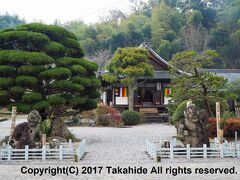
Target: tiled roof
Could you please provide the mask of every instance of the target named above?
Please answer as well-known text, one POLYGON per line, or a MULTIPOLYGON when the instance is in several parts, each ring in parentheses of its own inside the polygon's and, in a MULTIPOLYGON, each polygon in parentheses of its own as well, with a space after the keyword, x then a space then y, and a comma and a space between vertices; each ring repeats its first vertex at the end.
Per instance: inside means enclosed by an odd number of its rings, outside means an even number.
POLYGON ((152 49, 149 43, 145 42, 144 42, 138 47, 142 47, 148 49, 157 59, 163 63, 168 66, 170 66, 170 64, 159 55, 152 49))
POLYGON ((238 80, 240 80, 240 69, 204 69, 204 71, 208 71, 213 73, 214 74, 218 76, 222 76, 226 78, 230 82, 238 80))
MULTIPOLYGON (((152 49, 151 45, 147 42, 143 42, 139 47, 145 48, 150 52, 160 61, 168 67, 170 67, 175 68, 165 60, 152 49)), ((183 74, 189 75, 189 74, 185 72, 180 70, 181 69, 177 69, 178 73, 183 74)))
MULTIPOLYGON (((235 81, 239 79, 240 79, 240 69, 203 69, 204 71, 208 71, 213 73, 218 76, 222 76, 226 78, 230 82, 235 81)), ((169 67, 172 67, 169 63, 160 56, 152 49, 150 44, 146 42, 144 42, 139 46, 148 49, 157 59, 169 67)), ((171 78, 169 72, 167 71, 155 71, 154 77, 152 78, 165 79, 169 79, 171 78)), ((191 75, 187 73, 180 70, 177 71, 181 74, 184 74, 191 75)))
POLYGON ((169 71, 163 71, 159 70, 161 71, 154 71, 154 77, 152 78, 165 79, 171 79, 171 77, 169 71))
MULTIPOLYGON (((202 70, 211 72, 217 76, 222 76, 226 78, 230 82, 237 81, 235 80, 240 80, 240 69, 204 69, 202 70)), ((158 71, 154 71, 154 75, 153 79, 171 79, 171 75, 170 75, 169 71, 163 70, 156 70, 158 71)))
MULTIPOLYGON (((163 70, 155 70, 154 72, 154 76, 149 78, 150 79, 169 79, 170 80, 171 79, 169 71, 163 70)), ((143 79, 146 77, 142 77, 139 79, 143 79)))

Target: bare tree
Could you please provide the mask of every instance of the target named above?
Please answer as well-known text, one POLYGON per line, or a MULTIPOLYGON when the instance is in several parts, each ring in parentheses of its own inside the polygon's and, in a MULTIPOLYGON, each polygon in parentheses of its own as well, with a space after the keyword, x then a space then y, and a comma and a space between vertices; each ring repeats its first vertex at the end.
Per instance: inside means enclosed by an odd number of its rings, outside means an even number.
POLYGON ((86 58, 89 59, 92 61, 96 62, 98 64, 99 68, 100 71, 105 69, 105 67, 108 61, 111 59, 112 55, 110 51, 111 50, 105 49, 101 49, 103 50, 99 50, 96 54, 95 52, 95 55, 89 56, 86 58))
POLYGON ((183 41, 186 50, 194 50, 198 52, 202 52, 207 49, 208 43, 209 43, 210 35, 207 31, 206 29, 201 26, 187 25, 182 32, 183 41))
POLYGON ((104 14, 101 16, 99 16, 99 18, 102 23, 106 23, 110 21, 115 21, 117 22, 123 19, 126 19, 127 17, 127 15, 123 12, 121 10, 115 9, 111 9, 113 10, 109 10, 108 14, 104 14))

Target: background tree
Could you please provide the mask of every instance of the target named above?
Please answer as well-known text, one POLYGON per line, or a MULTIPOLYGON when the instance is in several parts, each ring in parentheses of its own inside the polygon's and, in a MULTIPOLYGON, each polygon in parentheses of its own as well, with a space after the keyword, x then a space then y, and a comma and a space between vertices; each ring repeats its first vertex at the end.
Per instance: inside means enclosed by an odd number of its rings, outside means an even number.
POLYGON ((87 59, 91 59, 93 61, 97 63, 99 68, 97 69, 100 71, 104 71, 107 64, 111 58, 112 56, 111 52, 108 50, 103 50, 99 51, 95 54, 91 56, 88 56, 87 59))
POLYGON ((128 94, 129 110, 133 110, 133 104, 134 90, 136 86, 137 80, 140 77, 149 77, 153 76, 153 69, 152 65, 150 65, 148 57, 148 53, 146 49, 142 48, 135 48, 129 47, 131 48, 118 48, 113 57, 110 63, 107 68, 109 72, 108 74, 103 75, 103 79, 109 82, 119 81, 124 85, 128 87, 128 94))
POLYGON ((61 118, 65 112, 71 109, 78 111, 92 109, 96 107, 96 99, 99 95, 98 89, 100 86, 100 81, 96 78, 95 71, 97 71, 97 64, 83 59, 83 52, 78 43, 75 35, 63 28, 57 26, 34 23, 19 26, 15 29, 7 29, 0 32, 0 43, 1 47, 0 54, 0 106, 3 107, 16 105, 20 112, 28 113, 33 109, 38 110, 44 119, 50 118, 52 121, 52 128, 51 135, 66 137, 68 134, 67 128, 61 118))
POLYGON ((7 28, 13 28, 17 26, 17 25, 24 24, 25 22, 25 20, 21 18, 17 15, 11 15, 7 13, 0 15, 0 30, 7 28))
POLYGON ((226 87, 226 90, 229 94, 229 99, 233 100, 234 102, 235 108, 235 112, 238 117, 240 117, 240 109, 239 105, 240 99, 240 79, 237 80, 232 82, 227 83, 225 89, 226 87))
POLYGON ((195 51, 188 51, 180 53, 175 54, 170 62, 173 67, 171 71, 174 77, 172 81, 173 95, 173 100, 176 105, 175 108, 185 100, 191 100, 195 103, 202 108, 206 109, 209 115, 209 116, 213 116, 213 108, 211 108, 211 103, 213 103, 213 107, 216 101, 224 100, 226 96, 223 90, 226 80, 221 76, 215 76, 209 72, 202 69, 207 66, 212 64, 214 59, 218 57, 217 51, 209 50, 200 54, 195 51), (179 70, 184 71, 179 75, 179 70))
POLYGON ((76 34, 87 56, 97 55, 99 51, 110 50, 112 55, 118 47, 126 47, 137 46, 143 41, 151 42, 153 49, 162 56, 165 60, 170 61, 173 55, 178 52, 193 50, 201 53, 208 49, 216 50, 219 54, 218 62, 213 66, 216 68, 240 68, 240 56, 239 52, 240 44, 239 38, 240 20, 240 5, 239 0, 198 0, 151 0, 147 1, 139 0, 128 0, 132 2, 131 7, 133 11, 131 14, 125 14, 115 9, 103 18, 101 22, 89 25, 85 24, 80 21, 76 22, 72 22, 66 25, 67 29, 76 34), (92 42, 94 48, 88 48, 92 42), (92 30, 93 34, 89 33, 89 28, 92 30))

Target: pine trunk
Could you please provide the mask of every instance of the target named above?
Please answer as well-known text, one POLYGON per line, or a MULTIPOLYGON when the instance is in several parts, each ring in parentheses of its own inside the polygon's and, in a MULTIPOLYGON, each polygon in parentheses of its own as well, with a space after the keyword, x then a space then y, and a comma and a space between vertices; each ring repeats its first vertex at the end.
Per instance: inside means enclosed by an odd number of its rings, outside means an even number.
POLYGON ((129 92, 128 96, 129 110, 133 111, 134 107, 134 84, 130 84, 128 87, 128 92, 129 92))
POLYGON ((61 119, 59 115, 55 117, 52 121, 52 125, 51 136, 57 136, 61 137, 66 138, 69 133, 69 131, 64 121, 64 120, 61 119))

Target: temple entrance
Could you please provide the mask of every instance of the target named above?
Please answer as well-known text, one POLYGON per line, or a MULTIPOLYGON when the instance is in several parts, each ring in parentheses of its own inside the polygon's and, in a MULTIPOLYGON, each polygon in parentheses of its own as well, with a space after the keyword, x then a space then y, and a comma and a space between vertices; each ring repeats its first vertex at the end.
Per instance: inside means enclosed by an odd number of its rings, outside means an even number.
POLYGON ((150 103, 151 102, 152 104, 153 100, 153 94, 152 90, 146 90, 145 89, 144 94, 143 102, 147 102, 150 103))
POLYGON ((153 90, 151 89, 142 88, 138 88, 138 104, 145 106, 152 106, 153 104, 153 90))
POLYGON ((134 101, 137 102, 134 104, 142 105, 144 107, 152 107, 157 105, 161 105, 162 104, 161 101, 161 91, 159 90, 157 90, 153 88, 140 88, 139 86, 137 93, 137 97, 136 97, 138 101, 134 101))

